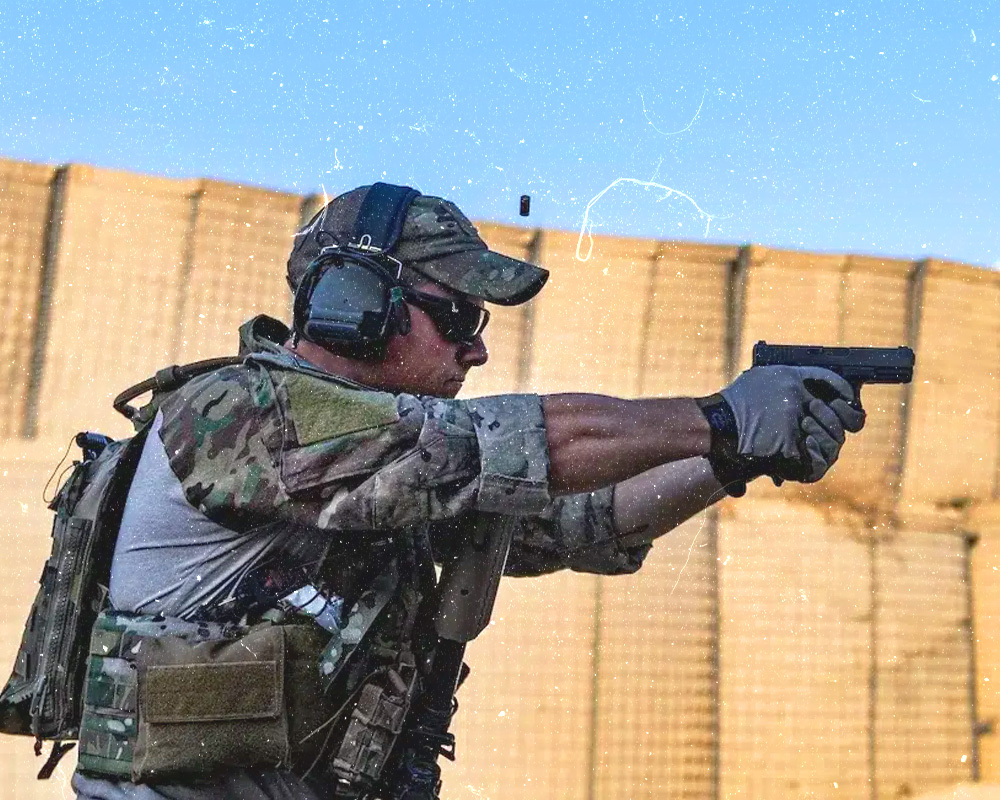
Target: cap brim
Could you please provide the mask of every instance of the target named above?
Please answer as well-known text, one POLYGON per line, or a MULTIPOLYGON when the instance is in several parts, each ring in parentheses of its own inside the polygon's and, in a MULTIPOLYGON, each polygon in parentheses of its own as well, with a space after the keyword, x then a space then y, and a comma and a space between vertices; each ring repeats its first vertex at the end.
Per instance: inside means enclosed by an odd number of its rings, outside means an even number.
POLYGON ((512 258, 490 250, 475 250, 438 258, 424 263, 409 263, 413 269, 458 292, 482 299, 489 303, 509 306, 524 303, 536 295, 543 287, 549 276, 549 272, 528 262, 512 258))

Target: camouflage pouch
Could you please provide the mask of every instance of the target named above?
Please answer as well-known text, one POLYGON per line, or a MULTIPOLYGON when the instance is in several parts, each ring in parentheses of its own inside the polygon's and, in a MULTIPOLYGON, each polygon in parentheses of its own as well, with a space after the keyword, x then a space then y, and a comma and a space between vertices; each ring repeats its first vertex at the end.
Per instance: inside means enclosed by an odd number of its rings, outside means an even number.
POLYGON ((86 680, 83 689, 84 701, 80 733, 79 766, 83 771, 130 779, 139 726, 139 661, 144 649, 149 650, 149 642, 158 637, 175 637, 188 643, 234 639, 234 634, 225 626, 214 624, 200 624, 159 617, 125 614, 105 610, 97 619, 90 638, 86 680))
POLYGON ((360 688, 359 695, 346 721, 346 727, 333 752, 331 771, 336 778, 338 788, 344 796, 360 796, 369 790, 379 778, 402 732, 418 683, 418 674, 412 654, 408 651, 402 651, 396 664, 369 678, 360 688))
POLYGON ((140 782, 166 781, 207 775, 225 768, 292 768, 314 760, 325 737, 309 735, 323 728, 329 717, 316 664, 329 636, 314 624, 257 625, 250 628, 112 613, 101 614, 92 636, 78 766, 85 772, 140 782))
POLYGON ((86 771, 130 780, 137 729, 138 710, 136 669, 134 664, 118 655, 92 653, 89 661, 85 691, 85 702, 79 737, 79 767, 86 771))
POLYGON ((192 643, 176 637, 150 639, 143 643, 137 671, 138 705, 138 728, 132 763, 132 779, 138 783, 184 775, 204 775, 229 767, 284 767, 290 765, 290 746, 285 705, 285 642, 281 626, 263 625, 233 641, 192 643))

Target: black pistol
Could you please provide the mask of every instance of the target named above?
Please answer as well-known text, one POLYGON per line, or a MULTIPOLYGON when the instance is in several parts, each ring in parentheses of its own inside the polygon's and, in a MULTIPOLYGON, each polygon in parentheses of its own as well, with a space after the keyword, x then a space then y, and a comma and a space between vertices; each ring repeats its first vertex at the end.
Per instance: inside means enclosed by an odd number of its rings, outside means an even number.
POLYGON ((903 384, 912 382, 915 357, 912 349, 904 346, 891 348, 863 347, 830 347, 806 345, 772 345, 760 340, 753 348, 753 366, 774 366, 819 367, 833 371, 852 384, 855 394, 854 406, 860 409, 860 392, 862 385, 870 383, 883 384, 903 384))

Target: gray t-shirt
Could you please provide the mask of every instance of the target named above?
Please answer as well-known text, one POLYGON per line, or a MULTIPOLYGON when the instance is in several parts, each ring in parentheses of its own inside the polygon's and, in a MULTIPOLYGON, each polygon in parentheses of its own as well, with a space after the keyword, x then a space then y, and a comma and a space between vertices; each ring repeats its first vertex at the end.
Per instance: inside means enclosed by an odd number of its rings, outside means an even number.
POLYGON ((161 614, 184 619, 195 619, 200 609, 209 608, 220 609, 232 602, 234 590, 246 574, 278 551, 290 532, 288 526, 265 526, 254 530, 234 531, 211 520, 188 502, 180 482, 172 470, 159 433, 163 416, 158 415, 150 430, 127 501, 112 563, 110 585, 110 603, 117 610, 148 614, 161 614))

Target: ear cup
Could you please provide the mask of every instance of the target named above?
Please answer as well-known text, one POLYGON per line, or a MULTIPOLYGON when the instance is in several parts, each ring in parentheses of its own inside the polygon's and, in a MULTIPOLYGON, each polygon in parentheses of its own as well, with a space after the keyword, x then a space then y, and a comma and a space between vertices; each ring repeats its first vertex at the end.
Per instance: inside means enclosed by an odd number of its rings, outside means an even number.
POLYGON ((296 338, 301 334, 309 317, 309 310, 312 292, 322 272, 323 264, 321 260, 317 259, 309 267, 296 288, 293 300, 293 331, 296 338))
POLYGON ((348 248, 337 248, 323 254, 309 266, 296 292, 293 309, 293 321, 296 332, 307 340, 322 345, 383 345, 395 334, 406 334, 412 329, 409 311, 393 269, 399 263, 348 248))

